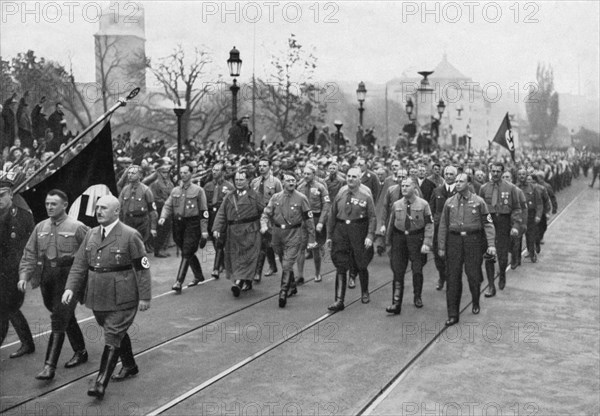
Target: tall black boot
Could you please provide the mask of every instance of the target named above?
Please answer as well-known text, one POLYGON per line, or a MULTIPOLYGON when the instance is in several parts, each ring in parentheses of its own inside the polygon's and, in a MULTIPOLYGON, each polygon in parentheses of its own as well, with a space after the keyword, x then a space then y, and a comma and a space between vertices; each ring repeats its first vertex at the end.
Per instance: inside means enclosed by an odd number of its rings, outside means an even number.
POLYGON ((342 311, 344 308, 344 304, 346 289, 347 279, 346 272, 337 272, 336 276, 335 293, 335 302, 327 308, 332 311, 342 311))
POLYGON ((88 355, 87 351, 85 347, 85 343, 83 335, 75 317, 74 314, 72 314, 68 325, 66 330, 66 334, 72 347, 74 351, 74 355, 70 360, 65 363, 65 368, 71 368, 84 363, 88 361, 88 355))
POLYGON ((17 358, 22 356, 26 354, 30 354, 35 352, 35 346, 31 332, 27 321, 25 317, 20 310, 10 313, 8 316, 22 344, 20 348, 9 356, 11 358, 17 358))
POLYGON ((273 248, 269 246, 266 250, 266 256, 270 269, 265 275, 266 276, 277 273, 278 269, 277 270, 277 265, 275 255, 273 248))
POLYGON ((175 292, 180 293, 182 289, 182 284, 185 278, 189 265, 189 260, 188 258, 184 258, 182 257, 179 268, 175 283, 172 288, 175 292))
POLYGON ((394 279, 392 283, 393 283, 393 294, 392 305, 386 308, 386 312, 396 314, 401 314, 401 307, 403 296, 403 283, 395 279, 394 279))
POLYGON ((492 297, 496 295, 496 290, 494 282, 494 273, 495 271, 494 262, 489 261, 485 261, 486 277, 487 275, 488 284, 488 288, 484 295, 486 297, 492 297))
POLYGON ((196 255, 192 255, 189 260, 189 264, 192 271, 194 275, 194 280, 188 284, 188 287, 192 287, 197 285, 205 280, 202 269, 201 265, 196 255))
POLYGON ((289 286, 290 286, 290 272, 285 270, 282 272, 281 283, 279 298, 279 306, 280 308, 284 308, 286 306, 289 286))
POLYGON ((254 281, 259 282, 261 281, 262 273, 266 257, 266 252, 261 250, 259 253, 258 257, 256 270, 255 272, 254 281))
POLYGON ((361 286, 361 301, 364 305, 370 302, 369 292, 368 288, 369 278, 369 274, 367 269, 363 269, 365 270, 359 270, 358 273, 359 278, 361 286))
POLYGON ((118 360, 120 352, 120 348, 116 348, 110 345, 105 345, 100 365, 99 373, 93 386, 87 392, 88 396, 96 397, 100 399, 103 398, 105 391, 118 360))
POLYGON ((121 359, 122 367, 119 373, 112 376, 112 380, 117 381, 121 381, 131 376, 133 376, 139 373, 139 370, 136 364, 134 357, 130 338, 128 334, 125 335, 121 342, 120 351, 120 355, 121 359))
POLYGON ((220 271, 221 264, 223 261, 223 255, 224 253, 223 248, 216 248, 215 257, 213 267, 213 271, 211 275, 214 279, 219 279, 220 275, 219 269, 220 271))
POLYGON ((297 287, 297 283, 295 279, 293 270, 289 272, 290 274, 290 276, 288 286, 288 294, 290 297, 298 293, 297 287))
POLYGON ((65 338, 65 332, 51 332, 48 344, 46 354, 45 364, 43 369, 35 378, 39 380, 49 380, 53 379, 55 375, 55 371, 65 338))

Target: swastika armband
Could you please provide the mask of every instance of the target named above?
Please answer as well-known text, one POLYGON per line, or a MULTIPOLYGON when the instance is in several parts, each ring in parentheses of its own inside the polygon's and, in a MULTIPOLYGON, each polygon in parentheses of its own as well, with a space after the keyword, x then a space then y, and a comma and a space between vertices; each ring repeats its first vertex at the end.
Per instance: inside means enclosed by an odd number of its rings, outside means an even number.
POLYGON ((425 214, 424 219, 425 224, 433 223, 432 222, 432 220, 431 215, 426 215, 425 214))
POLYGON ((304 211, 302 215, 304 220, 307 220, 313 218, 313 214, 311 210, 305 212, 304 211))
POLYGON ((150 268, 150 264, 148 258, 146 256, 132 260, 132 264, 135 270, 143 270, 148 269, 150 268))

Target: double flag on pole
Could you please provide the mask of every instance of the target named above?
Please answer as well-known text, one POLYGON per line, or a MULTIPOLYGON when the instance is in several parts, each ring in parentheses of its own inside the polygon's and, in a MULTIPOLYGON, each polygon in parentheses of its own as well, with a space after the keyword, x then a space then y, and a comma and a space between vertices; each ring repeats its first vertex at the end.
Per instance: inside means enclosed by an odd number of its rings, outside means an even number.
POLYGON ((493 140, 493 142, 497 143, 507 149, 510 153, 513 160, 515 162, 515 148, 514 137, 512 132, 511 125, 508 112, 507 112, 493 140))
MULTIPOLYGON (((106 185, 113 195, 118 195, 114 170, 110 122, 108 122, 91 142, 79 153, 48 177, 20 194, 25 200, 29 206, 37 223, 47 217, 45 206, 45 200, 47 192, 56 188, 63 191, 68 195, 70 205, 89 188, 94 185, 106 185)), ((91 226, 96 225, 95 218, 80 214, 79 219, 91 226)))

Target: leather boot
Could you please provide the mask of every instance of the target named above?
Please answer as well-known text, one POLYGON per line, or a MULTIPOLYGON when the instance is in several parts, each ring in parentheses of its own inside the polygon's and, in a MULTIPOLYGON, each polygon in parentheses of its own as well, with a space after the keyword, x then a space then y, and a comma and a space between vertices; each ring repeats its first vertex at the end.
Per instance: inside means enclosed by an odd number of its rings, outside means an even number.
POLYGON ((297 287, 297 283, 295 279, 293 270, 289 272, 290 274, 288 289, 288 296, 290 296, 290 297, 298 293, 297 287))
POLYGON ((71 345, 73 349, 74 353, 73 357, 65 363, 65 368, 71 368, 84 363, 88 361, 88 354, 85 347, 85 343, 83 335, 75 317, 73 313, 70 319, 66 330, 66 334, 71 345))
POLYGON ((139 373, 139 370, 136 364, 133 353, 132 348, 130 337, 126 333, 121 343, 120 352, 122 367, 119 373, 112 376, 112 380, 117 381, 121 381, 131 376, 133 376, 139 373))
POLYGON ((359 270, 358 274, 361 286, 361 301, 364 305, 370 302, 369 292, 368 288, 369 278, 368 270, 364 269, 366 270, 359 270))
POLYGON ((61 351, 65 338, 65 332, 52 332, 48 344, 46 354, 45 365, 43 369, 35 378, 39 380, 49 380, 53 379, 55 375, 55 371, 57 364, 61 351))
POLYGON ((395 280, 391 283, 393 283, 393 294, 392 305, 386 308, 386 313, 401 314, 401 307, 403 295, 403 284, 399 281, 395 280))
POLYGON ((282 274, 281 281, 281 285, 279 297, 279 306, 280 308, 284 308, 286 306, 288 293, 288 289, 290 284, 290 280, 291 276, 289 271, 283 271, 282 274))
POLYGON ((177 293, 181 293, 182 288, 182 284, 185 278, 189 265, 189 259, 187 258, 182 258, 180 264, 175 284, 172 286, 172 290, 176 292, 177 293))
POLYGON ((346 273, 337 272, 336 276, 335 291, 335 302, 327 308, 332 311, 342 311, 344 308, 344 303, 346 290, 347 280, 346 273))
MULTIPOLYGON (((502 290, 504 289, 506 282, 505 270, 501 270, 500 272, 498 286, 499 289, 502 290)), ((535 256, 535 253, 534 254, 535 256)))
POLYGON ((9 358, 17 358, 22 356, 26 354, 30 354, 35 352, 35 346, 31 332, 27 321, 25 317, 20 310, 18 310, 9 314, 9 318, 12 323, 15 330, 21 343, 21 347, 15 352, 9 355, 9 358))
POLYGON ((496 290, 494 282, 494 264, 493 262, 485 261, 485 264, 486 274, 488 282, 488 286, 487 290, 484 295, 486 297, 492 297, 496 295, 496 290))
POLYGON ((202 268, 198 259, 194 254, 189 260, 189 264, 192 271, 194 275, 194 280, 188 284, 188 287, 192 287, 197 285, 205 280, 203 273, 202 268))
POLYGON ((259 254, 257 262, 257 266, 255 274, 254 279, 255 282, 259 282, 261 281, 262 273, 266 257, 266 253, 262 250, 259 254))
POLYGON ((110 345, 105 345, 101 360, 99 373, 92 387, 87 392, 88 396, 92 396, 101 399, 103 398, 105 391, 118 360, 120 352, 120 348, 116 348, 110 345))
POLYGON ((213 271, 211 275, 211 277, 215 279, 219 279, 219 272, 221 264, 223 260, 223 253, 224 253, 222 248, 217 248, 215 253, 215 257, 213 267, 213 271))

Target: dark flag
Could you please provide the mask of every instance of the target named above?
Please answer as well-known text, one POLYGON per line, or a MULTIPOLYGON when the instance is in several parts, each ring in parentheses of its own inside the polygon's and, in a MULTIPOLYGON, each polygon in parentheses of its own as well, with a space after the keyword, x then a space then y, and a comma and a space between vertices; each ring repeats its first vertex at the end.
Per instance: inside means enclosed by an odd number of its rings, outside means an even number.
POLYGON ((493 142, 497 143, 502 146, 509 150, 514 163, 515 159, 515 145, 509 117, 508 112, 507 112, 493 140, 493 142))
MULTIPOLYGON (((110 123, 106 123, 98 134, 83 150, 52 174, 29 189, 24 191, 20 194, 30 207, 36 222, 46 219, 45 199, 47 192, 55 188, 62 190, 67 194, 70 205, 92 185, 106 185, 113 195, 118 195, 115 176, 113 160, 112 141, 110 123)), ((94 217, 79 215, 79 220, 90 226, 97 225, 94 217)), ((80 206, 85 210, 86 205, 83 200, 80 206)))

